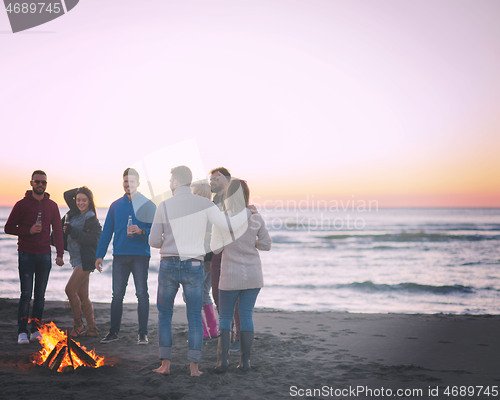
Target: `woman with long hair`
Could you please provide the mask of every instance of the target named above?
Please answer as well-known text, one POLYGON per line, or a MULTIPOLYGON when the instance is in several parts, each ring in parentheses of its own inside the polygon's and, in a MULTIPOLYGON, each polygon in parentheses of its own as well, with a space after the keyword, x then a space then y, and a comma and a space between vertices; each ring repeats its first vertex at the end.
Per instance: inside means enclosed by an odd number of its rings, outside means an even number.
POLYGON ((70 335, 74 337, 81 336, 98 336, 98 330, 94 318, 93 306, 89 298, 89 274, 94 271, 95 267, 97 245, 101 232, 101 226, 97 218, 93 195, 88 187, 75 188, 64 193, 65 200, 70 210, 64 217, 64 227, 65 249, 69 250, 71 264, 74 270, 65 288, 73 314, 74 325, 70 335), (88 325, 86 329, 83 323, 82 312, 88 325))
POLYGON ((230 332, 236 304, 238 301, 241 328, 240 335, 240 363, 237 367, 243 370, 250 370, 250 354, 254 336, 253 311, 257 297, 263 285, 263 278, 261 262, 258 250, 271 250, 271 240, 263 219, 259 213, 251 214, 249 208, 249 189, 246 181, 238 179, 232 179, 226 190, 225 200, 225 209, 230 217, 246 209, 249 217, 248 225, 231 232, 226 232, 214 226, 212 231, 211 248, 216 253, 223 251, 222 256, 219 289, 219 341, 217 355, 217 368, 224 371, 228 366, 228 354, 230 343, 230 332))

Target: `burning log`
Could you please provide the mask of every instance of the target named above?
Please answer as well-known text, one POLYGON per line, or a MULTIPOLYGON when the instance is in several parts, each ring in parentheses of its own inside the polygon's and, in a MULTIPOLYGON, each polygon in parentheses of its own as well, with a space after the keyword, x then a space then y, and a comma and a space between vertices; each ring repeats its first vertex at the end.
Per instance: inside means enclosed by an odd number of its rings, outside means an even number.
POLYGON ((56 357, 54 361, 49 367, 49 369, 53 371, 57 371, 59 368, 66 354, 67 348, 67 347, 68 346, 64 345, 59 352, 56 357))
POLYGON ((56 355, 58 351, 58 350, 62 344, 62 341, 59 341, 50 353, 49 355, 43 364, 44 367, 49 367, 50 364, 52 360, 56 355))
POLYGON ((66 333, 66 344, 68 349, 67 351, 71 364, 70 369, 73 370, 74 370, 74 364, 73 359, 71 353, 71 349, 69 343, 69 336, 67 330, 66 333))
POLYGON ((79 343, 75 341, 69 336, 67 332, 60 331, 55 324, 52 322, 41 327, 42 339, 39 341, 43 349, 40 351, 41 359, 34 361, 35 364, 41 365, 53 371, 64 372, 70 372, 75 370, 80 366, 84 366, 93 368, 97 368, 103 365, 105 361, 104 357, 98 356, 94 350, 88 350, 79 343))
POLYGON ((96 360, 89 355, 79 346, 72 339, 68 337, 68 342, 70 350, 73 351, 84 364, 90 367, 96 367, 97 363, 96 360))

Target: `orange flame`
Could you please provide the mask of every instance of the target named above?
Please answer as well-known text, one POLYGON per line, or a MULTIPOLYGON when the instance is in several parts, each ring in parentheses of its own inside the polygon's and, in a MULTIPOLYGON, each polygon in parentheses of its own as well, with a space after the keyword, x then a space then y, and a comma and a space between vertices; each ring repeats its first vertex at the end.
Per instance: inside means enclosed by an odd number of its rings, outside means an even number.
MULTIPOLYGON (((41 333, 42 337, 39 343, 41 344, 42 348, 39 353, 40 355, 34 362, 35 364, 42 365, 45 361, 53 349, 59 344, 59 347, 63 347, 60 343, 61 341, 66 345, 66 334, 57 327, 54 322, 46 324, 39 328, 39 332, 41 333)), ((89 351, 81 344, 75 341, 75 343, 83 349, 90 356, 96 361, 95 369, 105 365, 105 358, 97 355, 94 349, 89 351)), ((64 368, 72 365, 69 355, 66 354, 57 372, 62 372, 64 368)), ((73 362, 74 370, 80 366, 85 365, 73 351, 71 351, 71 355, 73 362)))

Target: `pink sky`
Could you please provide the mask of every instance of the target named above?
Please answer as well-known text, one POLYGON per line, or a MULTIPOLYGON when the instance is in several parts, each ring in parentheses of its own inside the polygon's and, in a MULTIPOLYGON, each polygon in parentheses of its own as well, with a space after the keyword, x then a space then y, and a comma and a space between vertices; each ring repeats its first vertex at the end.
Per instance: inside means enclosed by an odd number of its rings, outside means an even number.
POLYGON ((176 163, 190 165, 200 179, 214 166, 226 165, 235 175, 247 179, 254 195, 270 198, 304 198, 309 195, 327 198, 377 198, 382 206, 499 206, 500 92, 500 2, 496 1, 284 1, 151 1, 85 0, 63 17, 26 32, 11 34, 6 13, 0 12, 0 115, 2 138, 0 161, 6 181, 0 195, 0 204, 10 205, 24 194, 32 170, 42 168, 49 174, 49 192, 61 204, 63 190, 84 184, 93 189, 101 206, 122 194, 120 182, 122 170, 164 149, 164 164, 155 169, 159 190, 167 190, 169 169, 176 163), (195 145, 172 152, 176 145, 188 141, 195 145))

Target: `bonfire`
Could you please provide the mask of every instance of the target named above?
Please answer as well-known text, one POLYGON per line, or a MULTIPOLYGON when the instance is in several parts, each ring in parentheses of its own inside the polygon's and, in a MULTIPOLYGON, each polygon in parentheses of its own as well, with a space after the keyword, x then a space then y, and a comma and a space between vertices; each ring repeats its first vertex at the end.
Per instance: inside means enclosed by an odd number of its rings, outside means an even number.
POLYGON ((57 372, 67 372, 72 371, 81 366, 94 368, 98 368, 106 364, 105 358, 97 355, 94 350, 88 350, 82 345, 74 340, 66 333, 57 328, 54 322, 42 326, 39 330, 42 336, 40 342, 42 349, 35 356, 33 362, 38 365, 41 365, 57 372))

